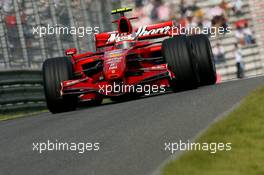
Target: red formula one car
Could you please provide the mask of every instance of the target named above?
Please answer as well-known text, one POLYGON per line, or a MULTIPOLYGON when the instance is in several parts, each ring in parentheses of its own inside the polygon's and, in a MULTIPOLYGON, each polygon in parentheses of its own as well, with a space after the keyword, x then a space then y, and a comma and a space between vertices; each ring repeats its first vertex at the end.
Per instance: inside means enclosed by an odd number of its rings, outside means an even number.
POLYGON ((46 60, 43 65, 43 74, 45 95, 48 109, 53 113, 57 113, 74 110, 80 104, 98 105, 102 103, 103 98, 107 97, 113 100, 125 100, 128 96, 137 97, 143 95, 148 95, 154 92, 163 92, 169 89, 176 91, 197 88, 198 86, 215 84, 216 80, 216 75, 211 46, 207 36, 203 35, 194 35, 190 36, 180 35, 175 35, 175 28, 172 21, 164 22, 158 24, 154 24, 133 29, 130 21, 137 18, 127 18, 124 13, 132 10, 129 8, 123 8, 121 9, 113 10, 111 14, 118 14, 121 16, 114 23, 118 24, 117 31, 100 33, 95 35, 95 39, 96 51, 77 54, 77 50, 73 48, 66 50, 67 57, 54 58, 46 60))

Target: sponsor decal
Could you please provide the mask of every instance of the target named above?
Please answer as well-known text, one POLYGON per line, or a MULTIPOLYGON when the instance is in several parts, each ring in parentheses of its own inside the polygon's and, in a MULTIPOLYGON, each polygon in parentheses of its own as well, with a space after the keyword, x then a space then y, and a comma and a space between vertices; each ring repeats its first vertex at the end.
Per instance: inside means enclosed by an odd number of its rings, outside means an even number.
MULTIPOLYGON (((149 36, 153 35, 162 34, 167 34, 171 28, 171 26, 166 26, 158 28, 150 29, 147 28, 147 26, 142 26, 144 27, 139 27, 135 33, 134 35, 137 37, 149 36)), ((130 36, 125 34, 111 33, 109 39, 108 37, 107 43, 109 43, 111 42, 123 40, 127 38, 135 38, 131 36, 132 37, 128 37, 130 36)))
POLYGON ((104 54, 106 55, 105 64, 109 66, 109 70, 117 69, 117 64, 121 62, 123 54, 122 50, 117 50, 113 51, 107 52, 104 54))
POLYGON ((171 27, 170 26, 166 26, 159 28, 148 30, 146 26, 138 28, 137 33, 136 31, 136 35, 137 37, 144 36, 149 36, 159 34, 167 34, 169 31, 171 27))

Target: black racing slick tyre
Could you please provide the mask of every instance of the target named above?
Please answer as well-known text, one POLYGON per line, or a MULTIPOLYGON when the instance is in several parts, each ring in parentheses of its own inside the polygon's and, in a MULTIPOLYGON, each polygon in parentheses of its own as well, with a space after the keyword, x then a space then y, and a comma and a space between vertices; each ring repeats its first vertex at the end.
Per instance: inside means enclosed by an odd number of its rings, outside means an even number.
POLYGON ((198 83, 199 79, 197 71, 197 65, 196 61, 192 57, 191 47, 189 41, 187 37, 183 35, 180 35, 164 40, 162 44, 162 50, 163 56, 168 65, 168 68, 175 74, 175 78, 173 78, 170 82, 171 89, 174 91, 193 89, 198 87, 198 83))
POLYGON ((193 54, 196 59, 198 63, 198 69, 200 80, 200 85, 202 86, 207 85, 211 85, 216 83, 216 78, 217 80, 215 65, 212 50, 210 42, 207 36, 202 34, 198 34, 200 35, 194 35, 189 37, 192 48, 193 54))
POLYGON ((73 70, 71 61, 66 57, 61 57, 57 58, 47 59, 43 64, 43 83, 46 100, 47 106, 50 112, 53 113, 58 113, 70 111, 75 110, 77 105, 78 100, 77 96, 69 96, 61 97, 60 93, 61 83, 63 81, 73 79, 73 70))

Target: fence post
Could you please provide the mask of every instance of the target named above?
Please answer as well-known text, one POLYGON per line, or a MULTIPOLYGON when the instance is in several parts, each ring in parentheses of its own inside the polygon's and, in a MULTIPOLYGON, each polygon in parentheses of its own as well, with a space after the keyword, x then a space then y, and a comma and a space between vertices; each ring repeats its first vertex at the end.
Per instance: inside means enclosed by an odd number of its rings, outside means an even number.
POLYGON ((17 0, 12 1, 14 2, 14 6, 16 17, 17 24, 19 35, 20 42, 22 50, 22 52, 26 65, 27 68, 31 67, 31 61, 28 57, 28 55, 26 45, 24 34, 24 33, 21 20, 21 16, 18 5, 17 0))

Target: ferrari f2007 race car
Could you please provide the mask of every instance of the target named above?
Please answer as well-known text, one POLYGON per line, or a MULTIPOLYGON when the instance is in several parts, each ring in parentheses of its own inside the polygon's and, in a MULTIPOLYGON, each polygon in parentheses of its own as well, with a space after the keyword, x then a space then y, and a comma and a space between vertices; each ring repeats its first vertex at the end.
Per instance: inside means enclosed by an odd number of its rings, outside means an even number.
POLYGON ((53 113, 57 113, 74 110, 81 104, 98 105, 102 103, 103 98, 107 97, 113 100, 121 100, 127 98, 128 95, 137 96, 144 95, 147 86, 151 92, 156 90, 164 91, 170 88, 173 92, 184 90, 193 89, 199 86, 215 84, 216 80, 216 73, 211 46, 208 37, 202 34, 189 36, 181 35, 174 35, 173 21, 170 21, 154 24, 133 29, 131 21, 137 17, 129 18, 123 14, 133 9, 128 8, 113 10, 112 14, 120 15, 118 20, 112 22, 117 24, 117 31, 106 32, 95 34, 95 43, 96 51, 77 54, 77 48, 70 48, 65 51, 66 57, 52 58, 45 61, 43 65, 43 75, 45 95, 48 109, 53 113))

